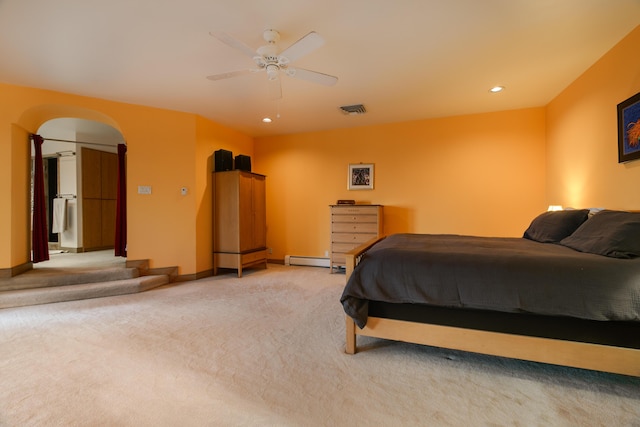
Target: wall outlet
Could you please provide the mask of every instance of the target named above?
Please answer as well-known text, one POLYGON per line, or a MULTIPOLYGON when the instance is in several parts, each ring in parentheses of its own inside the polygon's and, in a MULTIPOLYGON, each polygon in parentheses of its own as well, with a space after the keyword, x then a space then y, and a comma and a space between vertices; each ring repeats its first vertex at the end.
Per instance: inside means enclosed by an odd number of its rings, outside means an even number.
POLYGON ((325 249, 324 255, 325 257, 329 257, 329 252, 326 250, 325 249))
POLYGON ((272 248, 268 248, 268 252, 269 254, 273 254, 273 249, 272 248))

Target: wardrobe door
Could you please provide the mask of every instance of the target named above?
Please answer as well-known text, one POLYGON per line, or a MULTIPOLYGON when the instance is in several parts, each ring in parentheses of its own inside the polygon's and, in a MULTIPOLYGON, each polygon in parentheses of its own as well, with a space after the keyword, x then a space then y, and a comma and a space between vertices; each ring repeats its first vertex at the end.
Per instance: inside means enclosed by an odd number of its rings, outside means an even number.
POLYGON ((84 251, 102 247, 102 230, 101 226, 102 212, 102 203, 100 199, 95 199, 83 198, 83 228, 82 246, 83 246, 84 251))
POLYGON ((82 185, 82 197, 90 199, 101 199, 102 187, 101 162, 100 151, 84 148, 81 151, 82 155, 81 159, 82 165, 81 173, 82 185))
POLYGON ((115 228, 117 185, 117 154, 113 153, 90 149, 83 147, 81 151, 82 155, 81 162, 82 192, 82 246, 84 251, 113 248, 115 243, 115 228))
POLYGON ((253 241, 252 242, 252 248, 266 248, 266 178, 263 176, 254 176, 252 183, 252 197, 251 201, 253 241))
POLYGON ((84 251, 101 247, 102 238, 101 221, 102 223, 101 192, 101 165, 100 152, 96 150, 85 148, 81 148, 81 155, 82 210, 82 247, 84 251))
POLYGON ((240 203, 239 198, 239 190, 237 174, 230 172, 215 172, 213 175, 214 196, 213 209, 214 216, 213 227, 214 232, 213 239, 214 252, 236 253, 240 251, 240 246, 239 207, 240 203))
POLYGON ((112 248, 115 244, 115 233, 116 211, 118 161, 117 154, 108 152, 101 152, 101 239, 101 246, 105 248, 112 248))
POLYGON ((101 200, 101 239, 100 246, 104 248, 110 248, 115 246, 115 234, 116 212, 116 200, 110 200, 101 200))
POLYGON ((117 196, 118 162, 117 154, 108 152, 101 152, 100 160, 101 168, 101 199, 116 200, 117 196))
POLYGON ((238 185, 239 193, 239 206, 238 215, 239 213, 240 252, 245 252, 255 248, 254 244, 253 217, 253 213, 251 208, 252 198, 252 183, 253 179, 251 175, 244 173, 239 173, 238 177, 239 179, 238 185))

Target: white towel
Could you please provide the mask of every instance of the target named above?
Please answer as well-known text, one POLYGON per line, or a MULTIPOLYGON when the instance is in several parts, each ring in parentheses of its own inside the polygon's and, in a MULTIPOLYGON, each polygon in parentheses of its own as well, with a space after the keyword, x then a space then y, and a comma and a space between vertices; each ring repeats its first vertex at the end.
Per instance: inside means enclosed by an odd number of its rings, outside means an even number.
POLYGON ((53 201, 52 233, 60 233, 66 230, 67 226, 67 198, 54 198, 53 201))

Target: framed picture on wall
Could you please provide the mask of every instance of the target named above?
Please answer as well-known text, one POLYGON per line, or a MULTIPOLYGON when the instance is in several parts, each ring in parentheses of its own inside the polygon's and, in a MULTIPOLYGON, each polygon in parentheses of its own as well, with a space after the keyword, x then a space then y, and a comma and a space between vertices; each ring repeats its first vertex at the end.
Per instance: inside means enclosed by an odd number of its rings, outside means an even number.
POLYGON ((374 164, 366 164, 360 163, 358 164, 349 164, 348 175, 348 190, 369 190, 374 188, 374 164))
POLYGON ((618 126, 618 141, 619 163, 635 160, 640 158, 640 93, 637 94, 622 102, 617 106, 618 126))

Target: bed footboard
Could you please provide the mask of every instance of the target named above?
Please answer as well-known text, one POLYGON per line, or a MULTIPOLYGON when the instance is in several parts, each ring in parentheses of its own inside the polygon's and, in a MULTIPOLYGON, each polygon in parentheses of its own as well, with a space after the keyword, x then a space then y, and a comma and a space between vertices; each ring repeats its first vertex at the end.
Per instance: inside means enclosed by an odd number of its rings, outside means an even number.
POLYGON ((348 280, 352 273, 356 265, 357 265, 364 254, 367 251, 374 245, 385 238, 385 236, 372 239, 353 249, 345 254, 345 258, 346 280, 348 280))

